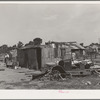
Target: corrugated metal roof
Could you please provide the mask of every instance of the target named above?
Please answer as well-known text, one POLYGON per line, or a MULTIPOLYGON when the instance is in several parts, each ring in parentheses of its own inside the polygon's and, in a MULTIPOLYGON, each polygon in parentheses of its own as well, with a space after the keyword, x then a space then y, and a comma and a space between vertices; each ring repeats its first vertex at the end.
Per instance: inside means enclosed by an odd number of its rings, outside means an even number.
POLYGON ((19 49, 25 50, 23 49, 28 49, 35 48, 33 49, 37 48, 41 48, 46 46, 44 45, 37 46, 31 45, 27 45, 29 46, 25 46, 19 49))
POLYGON ((19 49, 28 49, 33 48, 40 47, 40 46, 28 45, 29 46, 25 46, 19 49))
MULTIPOLYGON (((64 45, 65 48, 78 49, 84 49, 82 50, 86 49, 80 45, 81 44, 75 43, 67 43, 64 45)), ((20 49, 25 49, 36 48, 41 47, 39 48, 46 47, 46 45, 37 46, 31 45, 27 45, 29 46, 25 46, 20 49)), ((63 47, 63 46, 62 46, 62 47, 63 47)))
POLYGON ((86 49, 80 45, 81 44, 75 43, 71 43, 70 45, 75 49, 84 49, 82 50, 86 49))
POLYGON ((73 49, 79 49, 79 48, 73 45, 71 45, 70 48, 73 49))
POLYGON ((77 43, 75 44, 78 48, 82 49, 86 49, 84 47, 77 43))
POLYGON ((66 45, 70 47, 72 49, 86 49, 80 45, 81 44, 75 43, 66 43, 66 45))

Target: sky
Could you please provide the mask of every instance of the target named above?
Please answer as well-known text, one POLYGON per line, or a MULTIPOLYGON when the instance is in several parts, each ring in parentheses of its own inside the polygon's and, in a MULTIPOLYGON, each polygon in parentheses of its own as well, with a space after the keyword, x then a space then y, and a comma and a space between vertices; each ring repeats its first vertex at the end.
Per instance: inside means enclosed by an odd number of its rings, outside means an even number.
POLYGON ((98 43, 99 42, 100 34, 100 4, 0 4, 0 45, 6 44, 10 46, 11 46, 18 43, 18 41, 22 41, 24 44, 27 43, 37 37, 39 37, 43 39, 43 43, 49 41, 49 40, 53 41, 66 42, 76 41, 79 43, 83 43, 86 45, 87 45, 94 42, 94 43, 98 43))

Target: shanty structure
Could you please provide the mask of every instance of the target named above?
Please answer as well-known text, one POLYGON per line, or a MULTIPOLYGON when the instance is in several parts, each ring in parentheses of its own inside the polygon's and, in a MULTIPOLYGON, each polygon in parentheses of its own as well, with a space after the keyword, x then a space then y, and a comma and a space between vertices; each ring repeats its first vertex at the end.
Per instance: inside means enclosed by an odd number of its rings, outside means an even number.
POLYGON ((76 56, 76 59, 79 59, 84 57, 82 56, 86 54, 84 54, 85 52, 85 48, 76 42, 69 42, 68 41, 67 46, 68 44, 71 49, 71 53, 73 54, 74 52, 76 56))
POLYGON ((76 53, 74 54, 78 57, 76 57, 77 59, 83 56, 83 51, 84 53, 85 48, 76 42, 47 42, 46 45, 49 45, 47 44, 51 45, 53 45, 51 46, 55 49, 54 53, 55 57, 59 57, 63 59, 71 59, 72 57, 72 53, 76 53))
POLYGON ((77 52, 77 51, 81 52, 85 49, 80 46, 76 46, 75 42, 74 44, 70 43, 62 42, 48 42, 46 43, 44 44, 46 45, 37 46, 31 45, 25 46, 17 50, 17 59, 19 63, 20 66, 23 67, 31 69, 35 69, 38 70, 40 69, 49 63, 49 64, 51 63, 55 64, 62 59, 67 60, 65 59, 70 60, 72 59, 72 52, 77 52))
POLYGON ((12 62, 14 66, 18 66, 19 65, 17 57, 18 53, 17 49, 12 50, 10 51, 11 59, 10 59, 12 62))
POLYGON ((55 59, 54 56, 54 48, 53 50, 52 46, 48 46, 44 45, 40 46, 29 45, 27 46, 26 46, 20 49, 18 49, 18 58, 19 64, 21 67, 25 67, 26 68, 38 70, 45 66, 47 63, 54 62, 54 64, 56 60, 57 60, 59 59, 55 59))
POLYGON ((65 42, 47 42, 46 45, 48 45, 52 46, 52 47, 54 50, 54 58, 68 59, 71 59, 71 47, 70 49, 68 44, 67 46, 65 42))
POLYGON ((91 58, 91 60, 92 60, 97 57, 98 52, 99 54, 99 49, 95 46, 87 46, 85 50, 86 52, 87 58, 91 58))

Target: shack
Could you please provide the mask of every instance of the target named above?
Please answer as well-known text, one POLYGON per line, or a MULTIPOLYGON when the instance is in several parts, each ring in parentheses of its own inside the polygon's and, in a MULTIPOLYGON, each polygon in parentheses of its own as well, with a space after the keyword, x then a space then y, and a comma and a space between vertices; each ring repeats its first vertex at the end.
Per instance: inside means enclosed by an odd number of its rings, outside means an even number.
POLYGON ((45 65, 47 64, 53 62, 51 63, 55 63, 57 59, 54 58, 54 48, 53 50, 52 46, 40 45, 42 46, 27 45, 29 46, 26 46, 20 49, 18 49, 18 57, 17 57, 19 62, 19 66, 26 68, 32 69, 39 70, 43 67, 47 66, 45 65))
POLYGON ((76 56, 76 59, 80 59, 83 58, 84 52, 85 52, 85 48, 76 42, 69 42, 68 41, 67 46, 68 44, 71 49, 71 53, 73 54, 74 52, 76 56))
POLYGON ((54 50, 54 58, 67 59, 71 59, 71 48, 70 50, 69 45, 66 45, 66 42, 57 42, 51 41, 53 42, 47 42, 46 45, 51 45, 54 50))
MULTIPOLYGON (((18 51, 17 53, 17 57, 19 64, 19 66, 26 68, 32 69, 39 70, 43 67, 44 67, 49 64, 53 64, 53 65, 55 64, 56 65, 58 61, 60 61, 62 59, 67 60, 65 59, 70 60, 71 60, 71 53, 74 49, 73 50, 71 45, 70 47, 70 43, 68 46, 66 42, 48 42, 44 45, 37 46, 31 45, 25 46, 17 50, 18 51)), ((76 47, 79 51, 80 51, 80 48, 76 47)), ((77 51, 76 48, 75 50, 77 51)))
POLYGON ((85 49, 85 48, 76 42, 55 42, 51 41, 53 42, 47 42, 46 45, 52 45, 52 46, 54 49, 54 57, 57 58, 57 57, 63 59, 71 59, 72 57, 72 53, 75 53, 77 57, 75 58, 80 59, 82 56, 83 58, 83 53, 85 49))

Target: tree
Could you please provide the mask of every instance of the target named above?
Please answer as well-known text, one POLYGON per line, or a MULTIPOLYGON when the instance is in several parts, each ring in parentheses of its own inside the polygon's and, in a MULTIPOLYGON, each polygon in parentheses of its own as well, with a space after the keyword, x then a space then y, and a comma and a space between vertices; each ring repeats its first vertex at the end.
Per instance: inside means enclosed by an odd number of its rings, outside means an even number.
POLYGON ((8 51, 8 47, 5 43, 4 45, 0 46, 0 53, 7 53, 8 51))
POLYGON ((5 53, 7 52, 8 48, 8 46, 6 45, 2 45, 2 52, 5 53))
POLYGON ((26 43, 25 46, 32 45, 34 45, 34 42, 33 41, 29 41, 29 43, 26 43))
POLYGON ((84 46, 84 43, 80 43, 81 46, 84 46))
POLYGON ((19 48, 23 47, 24 44, 20 41, 19 41, 17 45, 18 49, 19 48))
POLYGON ((12 49, 13 51, 13 47, 9 46, 11 47, 8 47, 8 51, 9 53, 12 49))
POLYGON ((16 48, 17 47, 16 44, 12 46, 12 48, 16 48))
POLYGON ((36 45, 41 45, 42 41, 42 39, 40 38, 36 38, 33 40, 35 46, 36 45))
POLYGON ((34 44, 33 41, 28 41, 30 42, 27 44, 32 45, 34 44))

